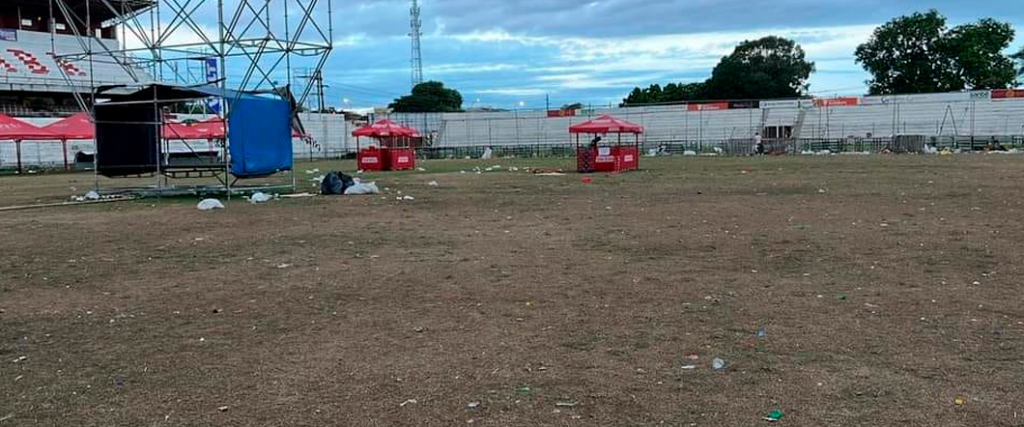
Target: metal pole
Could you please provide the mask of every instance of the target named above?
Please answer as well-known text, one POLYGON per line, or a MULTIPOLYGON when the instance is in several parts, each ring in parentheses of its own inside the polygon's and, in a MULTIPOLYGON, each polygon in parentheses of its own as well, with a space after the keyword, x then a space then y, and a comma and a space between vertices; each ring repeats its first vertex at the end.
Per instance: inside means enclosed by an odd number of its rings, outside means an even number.
POLYGON ((157 86, 152 86, 153 96, 153 110, 155 115, 153 125, 156 129, 157 141, 157 158, 156 167, 157 189, 159 194, 163 187, 162 186, 160 178, 162 174, 162 164, 164 160, 163 145, 163 138, 161 130, 162 121, 162 115, 159 109, 159 103, 157 95, 157 86))
POLYGON ((15 140, 16 148, 17 165, 17 169, 19 176, 23 171, 22 158, 21 141, 19 140, 15 140))
POLYGON ((220 103, 221 107, 220 115, 224 123, 225 130, 224 141, 224 163, 225 171, 224 180, 227 199, 230 203, 231 197, 231 179, 230 156, 230 130, 228 123, 230 112, 226 96, 227 84, 226 66, 225 62, 226 58, 225 42, 226 36, 225 32, 224 13, 224 7, 223 0, 217 0, 218 16, 218 29, 219 35, 218 46, 219 50, 217 54, 219 65, 221 82, 220 86, 222 90, 220 103))

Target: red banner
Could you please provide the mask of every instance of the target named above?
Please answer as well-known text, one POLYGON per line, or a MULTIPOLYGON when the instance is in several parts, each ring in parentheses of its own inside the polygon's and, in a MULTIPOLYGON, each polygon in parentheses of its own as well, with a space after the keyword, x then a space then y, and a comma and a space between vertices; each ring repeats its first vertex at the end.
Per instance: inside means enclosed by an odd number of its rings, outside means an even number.
POLYGON ((843 98, 815 99, 815 106, 820 108, 823 107, 834 107, 855 106, 860 105, 860 99, 855 97, 847 97, 843 98))
POLYGON ((728 102, 719 102, 717 103, 693 104, 687 104, 687 111, 708 111, 727 110, 731 107, 728 102))
POLYGON ((547 117, 551 118, 568 117, 575 117, 577 114, 577 110, 573 109, 569 110, 547 110, 547 117))
POLYGON ((991 99, 1007 99, 1024 98, 1024 90, 1020 89, 1001 89, 997 90, 992 90, 991 95, 991 99))

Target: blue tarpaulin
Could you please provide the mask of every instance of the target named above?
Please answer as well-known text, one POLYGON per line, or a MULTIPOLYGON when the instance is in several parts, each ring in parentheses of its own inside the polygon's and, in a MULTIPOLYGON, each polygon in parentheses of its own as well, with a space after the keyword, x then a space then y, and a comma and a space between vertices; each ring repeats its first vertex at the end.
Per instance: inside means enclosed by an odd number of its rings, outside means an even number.
POLYGON ((271 175, 281 171, 291 170, 293 165, 291 112, 289 103, 283 99, 246 96, 229 103, 231 107, 228 119, 228 136, 230 141, 231 173, 238 178, 251 178, 271 175))

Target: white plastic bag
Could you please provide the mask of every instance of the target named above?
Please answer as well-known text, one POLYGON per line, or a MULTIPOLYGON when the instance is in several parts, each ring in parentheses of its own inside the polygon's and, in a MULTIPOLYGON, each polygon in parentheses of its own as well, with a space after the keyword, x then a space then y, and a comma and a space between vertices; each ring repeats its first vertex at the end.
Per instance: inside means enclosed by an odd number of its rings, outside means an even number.
POLYGON ((89 192, 85 194, 84 198, 87 200, 93 201, 98 200, 101 198, 99 194, 97 192, 93 191, 89 191, 89 192))
POLYGON ((256 192, 250 196, 249 201, 251 204, 265 203, 271 200, 271 197, 261 192, 256 192))
POLYGON ((493 152, 491 148, 486 148, 484 151, 483 156, 482 154, 481 159, 486 160, 491 160, 493 156, 493 152))
POLYGON ((204 199, 197 205, 197 209, 201 211, 209 211, 217 209, 225 209, 225 207, 219 200, 215 199, 204 199))
POLYGON ((354 185, 346 189, 344 193, 346 195, 361 195, 376 194, 380 194, 380 191, 375 182, 368 183, 356 182, 354 185))

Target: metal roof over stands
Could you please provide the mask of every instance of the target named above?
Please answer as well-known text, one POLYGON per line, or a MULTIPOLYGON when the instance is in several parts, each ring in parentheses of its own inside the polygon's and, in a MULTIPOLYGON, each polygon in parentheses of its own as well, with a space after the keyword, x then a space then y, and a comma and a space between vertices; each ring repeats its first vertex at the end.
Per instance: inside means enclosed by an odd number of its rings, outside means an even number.
MULTIPOLYGON (((108 2, 116 8, 125 12, 133 11, 136 12, 141 11, 156 5, 156 0, 64 0, 68 7, 74 11, 84 15, 87 4, 89 8, 93 21, 98 23, 115 18, 114 13, 110 12, 105 3, 108 2)), ((48 10, 51 4, 51 0, 3 0, 4 5, 30 7, 35 6, 44 10, 48 10)), ((55 15, 59 14, 55 10, 55 15)))

